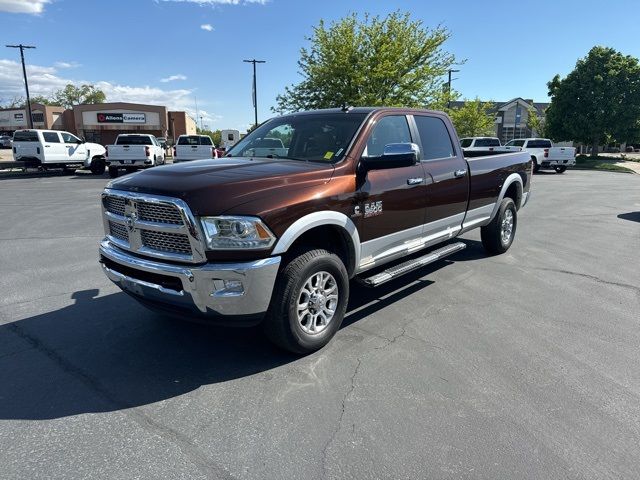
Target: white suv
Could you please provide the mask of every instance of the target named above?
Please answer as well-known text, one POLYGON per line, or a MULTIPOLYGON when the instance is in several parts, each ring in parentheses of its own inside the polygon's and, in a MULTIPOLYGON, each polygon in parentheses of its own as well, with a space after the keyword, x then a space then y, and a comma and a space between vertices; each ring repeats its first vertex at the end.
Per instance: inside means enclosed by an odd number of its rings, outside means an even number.
POLYGON ((24 161, 29 167, 60 167, 65 168, 71 165, 75 165, 90 168, 93 174, 103 174, 105 170, 105 148, 101 145, 87 142, 66 131, 30 129, 32 130, 17 130, 13 136, 13 156, 16 161, 24 161))

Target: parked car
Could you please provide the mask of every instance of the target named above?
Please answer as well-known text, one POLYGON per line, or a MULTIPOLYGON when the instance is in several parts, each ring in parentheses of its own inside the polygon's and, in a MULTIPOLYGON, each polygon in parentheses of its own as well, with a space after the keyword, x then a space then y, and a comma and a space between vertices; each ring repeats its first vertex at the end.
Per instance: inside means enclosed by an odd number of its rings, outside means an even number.
POLYGON ((527 203, 531 185, 531 158, 527 152, 501 153, 465 160, 451 120, 443 113, 424 110, 392 108, 345 108, 296 113, 271 119, 254 130, 228 151, 224 161, 204 160, 170 166, 112 182, 102 193, 103 220, 106 235, 98 251, 104 273, 119 287, 146 306, 175 316, 236 325, 262 324, 267 336, 281 347, 299 353, 313 352, 326 344, 339 329, 348 303, 350 279, 356 278, 372 288, 465 248, 465 243, 451 240, 468 231, 479 227, 483 245, 490 254, 505 253, 513 243, 518 223, 518 210, 527 203), (281 158, 273 158, 262 142, 285 132, 277 147, 281 158), (444 243, 438 248, 418 257, 408 255, 444 243))
POLYGON ((541 169, 553 169, 558 173, 564 173, 568 166, 575 166, 576 149, 573 147, 553 147, 551 140, 540 138, 526 138, 522 139, 515 139, 507 142, 507 146, 519 147, 530 154, 533 165, 534 172, 538 172, 541 169))
POLYGON ((217 152, 214 144, 210 136, 206 135, 180 135, 174 148, 173 157, 173 163, 193 160, 211 158, 218 158, 217 152))
POLYGON ((120 134, 116 139, 115 144, 106 147, 106 151, 109 174, 112 178, 117 177, 119 172, 119 167, 125 167, 127 172, 132 172, 142 168, 147 168, 164 164, 165 162, 165 153, 154 135, 146 134, 120 134))
POLYGON ((0 148, 12 148, 12 137, 7 135, 2 135, 4 136, 0 136, 0 148))
POLYGON ((497 137, 467 137, 460 139, 460 144, 466 157, 477 156, 483 156, 481 155, 475 155, 476 152, 483 152, 485 151, 498 153, 499 152, 507 152, 520 151, 520 147, 508 146, 503 146, 497 137))
POLYGON ((93 174, 103 174, 105 170, 105 148, 99 144, 87 142, 68 132, 52 130, 29 129, 16 131, 13 136, 13 156, 15 161, 24 161, 27 167, 54 168, 82 167, 89 168, 93 174))

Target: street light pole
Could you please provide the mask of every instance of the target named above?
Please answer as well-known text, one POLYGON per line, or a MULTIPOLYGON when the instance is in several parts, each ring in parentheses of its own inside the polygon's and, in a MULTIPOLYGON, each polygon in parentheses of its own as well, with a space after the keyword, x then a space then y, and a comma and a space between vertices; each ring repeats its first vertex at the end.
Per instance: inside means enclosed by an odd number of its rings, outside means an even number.
POLYGON ((450 109, 451 105, 451 91, 452 73, 457 72, 461 71, 460 70, 452 69, 448 69, 448 81, 447 102, 447 108, 450 109))
POLYGON ((243 60, 243 62, 248 63, 253 63, 253 88, 252 95, 254 110, 254 118, 255 120, 254 127, 257 127, 258 123, 257 104, 257 90, 256 67, 256 63, 267 63, 265 61, 253 59, 251 60, 243 60))
POLYGON ((33 128, 33 122, 28 84, 25 64, 24 55, 24 49, 35 49, 35 46, 31 46, 20 44, 17 45, 6 45, 6 47, 11 48, 19 48, 20 50, 22 66, 25 85, 26 95, 26 99, 28 114, 28 122, 27 124, 29 128, 33 128))

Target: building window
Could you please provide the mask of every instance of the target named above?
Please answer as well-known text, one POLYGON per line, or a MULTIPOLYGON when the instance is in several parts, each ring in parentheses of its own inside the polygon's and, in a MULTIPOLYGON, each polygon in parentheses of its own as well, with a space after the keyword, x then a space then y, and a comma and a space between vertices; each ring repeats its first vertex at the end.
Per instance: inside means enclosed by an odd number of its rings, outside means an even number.
POLYGON ((32 121, 35 123, 44 123, 44 114, 39 112, 35 112, 37 113, 32 113, 32 121))
POLYGON ((527 138, 529 135, 528 130, 525 125, 522 127, 517 127, 515 130, 515 137, 514 134, 514 127, 502 127, 502 137, 501 139, 503 144, 515 138, 527 138))

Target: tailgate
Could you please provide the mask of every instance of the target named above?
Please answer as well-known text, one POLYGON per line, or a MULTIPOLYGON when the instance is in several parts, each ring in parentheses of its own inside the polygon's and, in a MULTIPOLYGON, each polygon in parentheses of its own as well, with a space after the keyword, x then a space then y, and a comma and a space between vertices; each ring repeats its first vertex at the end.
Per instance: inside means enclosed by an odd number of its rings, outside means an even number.
POLYGON ((110 160, 131 159, 146 159, 145 146, 143 145, 110 145, 108 148, 108 157, 110 160))
POLYGON ((212 151, 213 147, 210 145, 176 145, 177 160, 186 160, 205 159, 212 158, 212 151))
POLYGON ((548 158, 550 160, 569 160, 575 158, 575 147, 553 147, 549 149, 548 158))
POLYGON ((16 142, 12 145, 15 149, 14 158, 23 157, 35 157, 42 153, 40 150, 40 144, 35 142, 16 142))

